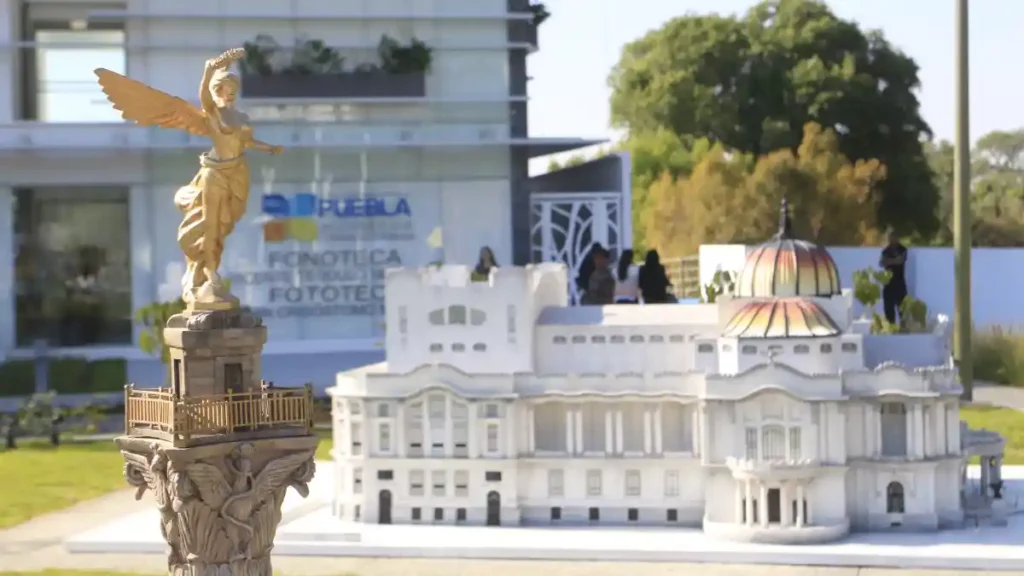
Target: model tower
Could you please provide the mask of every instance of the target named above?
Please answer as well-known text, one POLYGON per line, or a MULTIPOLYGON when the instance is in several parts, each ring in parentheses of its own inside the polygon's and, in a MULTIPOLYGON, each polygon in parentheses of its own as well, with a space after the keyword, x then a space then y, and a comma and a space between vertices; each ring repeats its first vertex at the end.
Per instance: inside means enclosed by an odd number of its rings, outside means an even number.
POLYGON ((286 490, 290 486, 306 497, 313 474, 317 438, 312 433, 312 388, 278 389, 261 381, 261 353, 268 336, 260 318, 241 306, 218 274, 226 239, 244 214, 249 190, 249 170, 239 151, 249 147, 279 153, 281 148, 253 140, 244 116, 232 110, 239 80, 227 68, 245 52, 237 48, 207 62, 201 82, 201 108, 110 71, 95 70, 103 90, 124 118, 142 125, 188 130, 191 134, 212 137, 213 147, 201 156, 198 172, 188 185, 179 188, 173 201, 183 215, 176 236, 188 268, 182 282, 185 311, 169 319, 163 338, 170 351, 170 387, 154 389, 125 389, 125 435, 116 440, 126 461, 124 472, 128 483, 138 488, 137 499, 148 489, 153 492, 161 515, 161 530, 167 544, 170 575, 272 575, 270 556, 286 490))

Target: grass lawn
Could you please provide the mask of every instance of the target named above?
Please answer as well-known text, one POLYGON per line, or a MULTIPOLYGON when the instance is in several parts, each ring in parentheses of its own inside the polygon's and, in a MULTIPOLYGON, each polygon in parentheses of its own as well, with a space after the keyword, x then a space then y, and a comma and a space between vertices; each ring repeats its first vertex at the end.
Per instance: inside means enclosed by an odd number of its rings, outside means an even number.
POLYGON ((979 406, 961 409, 961 419, 972 428, 978 429, 983 428, 997 432, 1004 436, 1007 441, 1005 453, 1004 465, 1024 465, 1024 413, 1009 409, 979 406))
POLYGON ((21 572, 0 572, 0 576, 145 576, 119 572, 87 571, 83 570, 42 570, 44 571, 21 572))
POLYGON ((15 450, 0 452, 0 529, 17 525, 35 516, 68 507, 79 502, 97 497, 120 488, 128 488, 122 477, 123 460, 112 441, 73 443, 69 442, 55 448, 46 443, 25 441, 15 450))

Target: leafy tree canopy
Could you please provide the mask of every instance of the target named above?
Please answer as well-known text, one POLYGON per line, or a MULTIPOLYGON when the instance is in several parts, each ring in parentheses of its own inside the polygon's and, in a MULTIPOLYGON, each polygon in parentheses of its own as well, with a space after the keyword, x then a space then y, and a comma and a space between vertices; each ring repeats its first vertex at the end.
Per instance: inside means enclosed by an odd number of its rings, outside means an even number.
POLYGON ((875 221, 876 207, 872 192, 887 175, 884 166, 876 159, 850 161, 841 154, 836 133, 809 122, 796 153, 784 148, 756 159, 750 154, 731 153, 717 144, 694 169, 691 175, 675 178, 666 173, 651 186, 646 223, 651 243, 668 254, 694 254, 702 243, 760 243, 778 230, 778 210, 783 197, 787 197, 795 232, 799 237, 830 245, 857 245, 880 242, 882 238, 875 221))
MULTIPOLYGON (((677 18, 626 46, 608 81, 612 89, 611 112, 613 124, 629 130, 630 138, 661 130, 674 134, 686 146, 703 139, 755 157, 782 149, 796 150, 802 139, 804 125, 812 121, 835 132, 840 152, 852 161, 876 159, 886 167, 887 177, 874 193, 878 225, 930 237, 939 229, 936 214, 938 195, 921 143, 930 137, 930 129, 919 114, 917 65, 910 58, 891 46, 879 32, 862 32, 855 23, 838 19, 823 2, 812 0, 770 0, 759 3, 742 17, 688 15, 677 18)), ((664 159, 660 168, 670 169, 670 160, 664 159)))

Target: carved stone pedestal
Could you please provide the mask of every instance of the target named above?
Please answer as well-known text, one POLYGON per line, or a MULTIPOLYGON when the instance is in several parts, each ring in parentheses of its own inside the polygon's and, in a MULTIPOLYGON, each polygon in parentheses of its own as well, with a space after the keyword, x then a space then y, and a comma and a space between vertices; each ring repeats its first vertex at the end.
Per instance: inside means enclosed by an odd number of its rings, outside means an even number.
POLYGON ((168 556, 169 573, 173 576, 272 576, 270 554, 281 515, 281 506, 289 485, 305 497, 308 493, 308 483, 315 473, 314 454, 319 439, 314 435, 246 441, 229 441, 187 448, 175 448, 168 442, 145 438, 124 436, 116 440, 125 460, 124 475, 129 484, 138 488, 137 499, 148 489, 153 492, 159 509, 162 533, 169 547, 168 556))

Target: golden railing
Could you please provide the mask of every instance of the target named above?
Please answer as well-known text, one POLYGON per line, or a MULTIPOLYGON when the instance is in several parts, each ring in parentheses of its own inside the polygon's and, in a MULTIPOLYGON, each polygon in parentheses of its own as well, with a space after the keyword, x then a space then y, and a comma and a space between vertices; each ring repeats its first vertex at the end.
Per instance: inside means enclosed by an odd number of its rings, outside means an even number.
POLYGON ((701 290, 699 270, 699 257, 695 255, 678 258, 663 258, 662 262, 672 286, 672 291, 677 298, 700 298, 701 290))
POLYGON ((308 385, 301 388, 268 388, 258 392, 238 393, 198 397, 177 398, 169 388, 137 389, 130 385, 125 389, 125 428, 128 435, 159 438, 171 441, 176 447, 187 447, 212 436, 269 432, 312 433, 314 412, 312 387, 308 385))

